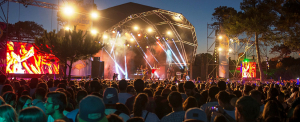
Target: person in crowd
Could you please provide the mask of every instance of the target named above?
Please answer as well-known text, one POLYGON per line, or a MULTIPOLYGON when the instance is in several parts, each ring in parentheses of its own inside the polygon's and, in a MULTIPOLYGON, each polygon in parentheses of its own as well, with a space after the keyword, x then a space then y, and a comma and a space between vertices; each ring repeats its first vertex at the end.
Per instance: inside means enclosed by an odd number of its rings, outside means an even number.
POLYGON ((292 117, 291 117, 289 122, 300 122, 300 105, 297 105, 294 110, 293 113, 292 117))
POLYGON ((103 91, 102 86, 97 80, 94 80, 90 82, 89 85, 89 89, 90 93, 94 92, 99 93, 102 95, 103 95, 103 91))
POLYGON ((38 82, 38 78, 32 78, 29 85, 30 87, 30 96, 34 96, 33 95, 35 91, 39 81, 38 82))
POLYGON ((143 93, 140 93, 136 98, 134 104, 133 111, 133 115, 132 113, 131 117, 143 117, 144 121, 147 122, 158 122, 160 121, 156 114, 153 113, 146 110, 146 107, 148 102, 148 98, 147 94, 143 93))
POLYGON ((17 122, 17 114, 15 110, 11 105, 5 104, 3 105, 1 105, 0 108, 0 121, 3 122, 17 122))
POLYGON ((118 93, 116 89, 112 87, 109 87, 105 89, 104 93, 103 100, 105 104, 106 110, 105 108, 105 113, 106 115, 115 114, 121 117, 125 121, 127 121, 130 117, 126 114, 119 111, 118 112, 116 108, 116 104, 118 101, 118 93))
POLYGON ((47 83, 47 85, 49 89, 50 93, 51 92, 56 90, 56 87, 54 87, 54 83, 53 79, 50 79, 47 83))
POLYGON ((88 95, 80 101, 79 106, 79 112, 76 118, 77 118, 77 122, 108 122, 107 117, 106 119, 105 109, 105 105, 103 101, 100 97, 92 95, 88 95))
POLYGON ((111 114, 106 116, 108 121, 109 122, 124 122, 122 118, 119 116, 115 114, 111 114))
POLYGON ((186 97, 193 96, 195 95, 195 84, 191 81, 186 81, 184 84, 184 88, 185 94, 188 96, 186 97))
POLYGON ((271 100, 267 102, 263 111, 261 119, 263 121, 265 121, 268 117, 272 116, 276 116, 280 118, 280 120, 283 120, 283 118, 281 117, 279 109, 277 103, 273 100, 271 100))
POLYGON ((243 96, 248 96, 249 95, 251 90, 253 89, 252 86, 248 85, 245 85, 243 93, 243 96))
MULTIPOLYGON (((127 88, 126 92, 132 95, 136 95, 136 92, 133 85, 128 85, 127 88)), ((126 101, 127 101, 127 100, 126 99, 126 101)), ((126 102, 125 103, 126 105, 126 102)))
POLYGON ((217 87, 218 87, 220 91, 225 91, 226 89, 226 82, 224 81, 220 81, 217 83, 217 87))
POLYGON ((45 89, 41 87, 40 87, 38 88, 37 88, 35 93, 34 96, 35 94, 35 98, 32 102, 32 105, 38 107, 45 113, 46 112, 44 104, 44 100, 46 95, 46 89, 45 89))
POLYGON ((198 105, 197 101, 193 96, 189 96, 185 101, 183 104, 183 110, 186 111, 190 108, 198 107, 198 105))
POLYGON ((212 122, 222 122, 227 121, 225 116, 221 115, 217 115, 214 119, 214 121, 212 122))
POLYGON ((48 120, 48 122, 53 122, 58 119, 62 119, 66 121, 67 122, 71 121, 65 116, 64 111, 67 104, 67 99, 65 93, 60 92, 58 91, 54 91, 56 92, 51 92, 47 94, 47 99, 44 105, 45 107, 46 115, 49 115, 48 120))
POLYGON ((126 80, 121 80, 119 83, 118 88, 119 86, 119 91, 118 95, 119 99, 119 102, 125 104, 128 98, 129 98, 134 95, 131 94, 126 92, 128 91, 126 91, 127 85, 128 85, 126 80))
POLYGON ((0 105, 6 104, 5 100, 0 96, 0 105))
POLYGON ((130 112, 126 105, 121 103, 117 103, 116 106, 117 111, 119 111, 126 114, 126 115, 130 116, 131 113, 130 112))
POLYGON ((230 104, 230 96, 227 92, 223 91, 220 91, 216 96, 216 97, 218 101, 219 107, 217 108, 222 108, 224 110, 223 114, 225 113, 232 117, 233 118, 235 118, 235 107, 230 104))
POLYGON ((10 91, 14 93, 14 91, 13 87, 9 84, 5 84, 5 86, 4 84, 1 90, 1 95, 2 95, 6 92, 10 91))
POLYGON ((10 105, 14 108, 15 108, 16 104, 16 98, 17 100, 16 94, 10 91, 6 92, 2 95, 2 96, 6 103, 10 105))
POLYGON ((30 107, 26 108, 20 111, 18 119, 18 122, 47 122, 47 118, 44 112, 40 108, 36 107, 30 107))
POLYGON ((264 108, 264 105, 261 100, 262 96, 262 93, 260 91, 256 90, 252 90, 251 92, 250 90, 250 96, 257 101, 260 105, 260 112, 263 112, 264 108))
POLYGON ((207 122, 207 117, 206 113, 198 108, 194 107, 195 108, 191 108, 186 111, 184 121, 187 122, 193 122, 191 121, 196 122, 207 122))
POLYGON ((76 100, 77 104, 78 103, 73 111, 69 112, 66 116, 68 116, 66 117, 73 120, 73 122, 75 122, 76 118, 77 113, 78 115, 79 109, 79 105, 80 101, 88 95, 87 91, 83 90, 79 90, 81 91, 78 91, 76 97, 77 95, 76 100))
MULTIPOLYGON (((2 87, 3 87, 5 83, 7 78, 6 75, 2 75, 1 73, 0 78, 0 89, 2 89, 2 87)), ((0 92, 1 96, 2 94, 2 92, 0 92)))
POLYGON ((128 120, 126 121, 129 122, 145 122, 143 118, 141 117, 133 117, 128 120))
MULTIPOLYGON (((136 94, 142 93, 144 89, 145 85, 144 87, 144 81, 140 79, 138 79, 134 81, 134 88, 136 92, 136 94)), ((125 104, 129 109, 131 112, 133 109, 133 105, 136 95, 133 96, 127 99, 126 103, 125 104)))
MULTIPOLYGON (((249 96, 244 96, 240 98, 239 98, 236 103, 235 114, 235 120, 239 122, 256 122, 260 114, 260 106, 258 102, 256 100, 249 96)), ((227 119, 229 118, 225 116, 227 119)))
POLYGON ((151 89, 149 88, 145 88, 144 90, 144 94, 145 92, 148 96, 148 103, 146 109, 147 111, 151 112, 155 112, 156 105, 155 100, 153 96, 153 93, 151 89))
POLYGON ((27 107, 31 107, 32 105, 32 98, 30 96, 26 95, 22 95, 19 99, 16 106, 16 112, 19 113, 20 113, 21 110, 27 108, 27 107))
POLYGON ((215 86, 213 86, 209 88, 208 94, 209 98, 208 96, 208 102, 207 103, 202 105, 200 108, 201 110, 205 111, 205 110, 208 106, 209 108, 212 107, 219 105, 218 102, 218 101, 215 97, 216 93, 217 95, 219 91, 219 88, 215 86))
POLYGON ((292 89, 292 93, 290 97, 286 100, 288 104, 290 104, 291 105, 295 100, 298 96, 299 92, 299 88, 297 87, 293 87, 292 89))
POLYGON ((174 91, 170 93, 168 97, 168 101, 171 108, 172 108, 172 112, 165 116, 161 119, 161 122, 182 122, 184 120, 185 112, 183 109, 182 104, 182 97, 180 93, 178 92, 174 92, 174 91))
POLYGON ((178 91, 182 96, 183 100, 186 100, 187 99, 187 95, 185 94, 184 87, 184 83, 179 83, 178 86, 178 91))

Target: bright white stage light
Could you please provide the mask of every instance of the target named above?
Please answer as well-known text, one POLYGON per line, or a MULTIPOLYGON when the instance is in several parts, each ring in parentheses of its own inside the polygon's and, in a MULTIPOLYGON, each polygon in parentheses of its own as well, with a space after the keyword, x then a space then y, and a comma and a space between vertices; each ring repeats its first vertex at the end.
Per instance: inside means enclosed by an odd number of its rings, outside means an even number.
POLYGON ((218 51, 222 51, 222 48, 220 47, 219 46, 218 51))

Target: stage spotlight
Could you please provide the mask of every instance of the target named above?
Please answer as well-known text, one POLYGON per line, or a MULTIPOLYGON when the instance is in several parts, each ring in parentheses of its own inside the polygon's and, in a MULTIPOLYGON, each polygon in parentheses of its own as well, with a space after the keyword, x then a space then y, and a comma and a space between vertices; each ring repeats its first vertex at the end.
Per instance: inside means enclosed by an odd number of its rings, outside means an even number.
POLYGON ((97 34, 97 32, 94 28, 93 30, 91 30, 92 35, 93 34, 97 34))
POLYGON ((220 47, 219 46, 218 51, 222 51, 222 48, 220 47))
POLYGON ((117 31, 113 30, 112 33, 115 33, 117 31))
POLYGON ((131 37, 130 41, 134 41, 133 37, 132 39, 131 37))
POLYGON ((152 32, 153 31, 152 28, 148 28, 148 32, 152 32))
POLYGON ((139 38, 141 35, 142 34, 138 34, 139 38))
POLYGON ((146 46, 146 48, 149 48, 149 46, 146 46))
POLYGON ((222 40, 220 39, 224 38, 220 35, 218 37, 218 39, 222 40))
POLYGON ((169 35, 171 35, 171 32, 169 31, 166 33, 169 35))
POLYGON ((92 18, 97 18, 98 17, 98 13, 96 12, 92 12, 91 15, 92 18))
POLYGON ((106 39, 108 38, 107 35, 104 35, 103 38, 106 39))
POLYGON ((74 13, 74 9, 72 7, 68 6, 67 5, 64 9, 64 13, 68 16, 72 15, 74 13))
POLYGON ((127 48, 128 47, 131 45, 127 44, 127 48))
POLYGON ((158 35, 157 37, 156 35, 156 39, 159 39, 158 35))
POLYGON ((138 26, 134 26, 134 30, 138 30, 138 26))
POLYGON ((70 30, 70 28, 69 27, 65 27, 65 30, 70 30))

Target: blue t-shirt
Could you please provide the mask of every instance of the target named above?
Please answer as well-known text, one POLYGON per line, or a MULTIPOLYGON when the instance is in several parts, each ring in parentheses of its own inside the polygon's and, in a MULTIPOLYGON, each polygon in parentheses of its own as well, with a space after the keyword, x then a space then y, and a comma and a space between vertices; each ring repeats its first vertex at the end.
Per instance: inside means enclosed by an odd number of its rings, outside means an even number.
POLYGON ((73 120, 73 122, 76 122, 76 117, 79 111, 79 109, 76 109, 72 111, 67 114, 66 117, 73 120))

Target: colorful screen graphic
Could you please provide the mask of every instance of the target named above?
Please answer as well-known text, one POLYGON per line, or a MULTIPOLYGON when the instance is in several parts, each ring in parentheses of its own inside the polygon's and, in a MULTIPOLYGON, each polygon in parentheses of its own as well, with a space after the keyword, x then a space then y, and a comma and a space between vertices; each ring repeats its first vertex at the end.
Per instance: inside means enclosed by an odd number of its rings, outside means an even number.
POLYGON ((242 62, 242 77, 245 78, 256 78, 256 62, 242 62))
POLYGON ((47 74, 45 73, 54 74, 59 74, 59 67, 58 60, 54 55, 48 54, 39 54, 35 53, 38 52, 35 50, 33 45, 29 43, 15 42, 8 41, 7 44, 7 62, 6 71, 7 73, 26 74, 47 74))

